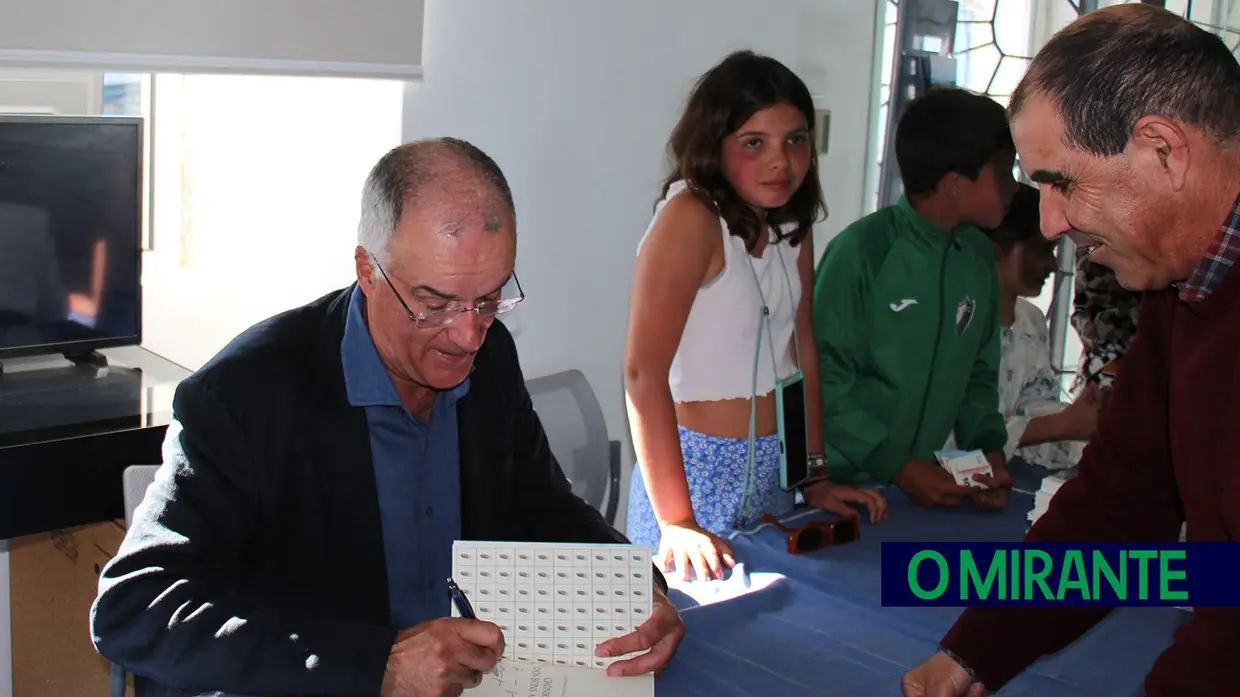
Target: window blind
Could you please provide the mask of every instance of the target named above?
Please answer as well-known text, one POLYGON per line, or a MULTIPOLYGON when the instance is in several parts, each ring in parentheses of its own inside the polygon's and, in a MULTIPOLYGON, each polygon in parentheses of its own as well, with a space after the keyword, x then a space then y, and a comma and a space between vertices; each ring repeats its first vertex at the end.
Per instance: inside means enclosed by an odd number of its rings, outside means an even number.
POLYGON ((420 77, 425 0, 0 0, 0 65, 148 72, 196 72, 389 77, 407 79, 420 77))

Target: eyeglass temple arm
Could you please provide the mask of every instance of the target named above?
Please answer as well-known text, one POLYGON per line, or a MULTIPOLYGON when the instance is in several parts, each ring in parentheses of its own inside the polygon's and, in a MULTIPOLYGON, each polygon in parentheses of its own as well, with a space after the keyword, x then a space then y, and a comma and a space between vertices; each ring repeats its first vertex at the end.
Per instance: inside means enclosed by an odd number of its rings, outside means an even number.
POLYGON ((763 514, 762 520, 767 523, 786 533, 793 533, 796 531, 782 523, 771 514, 763 514))

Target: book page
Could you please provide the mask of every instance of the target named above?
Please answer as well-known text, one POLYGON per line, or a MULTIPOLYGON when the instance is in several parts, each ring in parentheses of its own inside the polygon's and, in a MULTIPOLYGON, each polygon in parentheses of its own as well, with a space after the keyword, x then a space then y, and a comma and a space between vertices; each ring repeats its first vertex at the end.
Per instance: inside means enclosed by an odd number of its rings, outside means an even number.
POLYGON ((643 676, 621 678, 608 676, 605 671, 571 666, 501 661, 490 674, 484 675, 480 685, 464 692, 470 697, 654 697, 654 677, 648 674, 643 676))

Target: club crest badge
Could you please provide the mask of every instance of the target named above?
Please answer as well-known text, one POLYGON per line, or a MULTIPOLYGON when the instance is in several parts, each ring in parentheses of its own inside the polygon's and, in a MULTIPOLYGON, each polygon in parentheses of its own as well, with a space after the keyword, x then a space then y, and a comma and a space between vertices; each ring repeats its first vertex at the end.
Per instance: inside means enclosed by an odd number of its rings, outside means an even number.
POLYGON ((976 307, 976 301, 970 297, 966 296, 957 306, 955 324, 957 335, 961 337, 968 328, 975 313, 976 307))

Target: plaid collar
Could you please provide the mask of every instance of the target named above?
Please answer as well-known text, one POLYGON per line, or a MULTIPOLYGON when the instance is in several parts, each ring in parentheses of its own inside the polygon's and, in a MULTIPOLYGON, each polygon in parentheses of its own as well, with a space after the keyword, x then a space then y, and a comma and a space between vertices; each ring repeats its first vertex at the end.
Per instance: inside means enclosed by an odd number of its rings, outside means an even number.
POLYGON ((1219 286, 1226 274, 1240 257, 1240 197, 1238 197, 1221 228, 1217 237, 1206 256, 1197 264, 1188 280, 1178 286, 1178 295, 1181 300, 1192 302, 1204 300, 1219 286))

